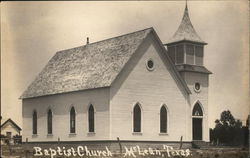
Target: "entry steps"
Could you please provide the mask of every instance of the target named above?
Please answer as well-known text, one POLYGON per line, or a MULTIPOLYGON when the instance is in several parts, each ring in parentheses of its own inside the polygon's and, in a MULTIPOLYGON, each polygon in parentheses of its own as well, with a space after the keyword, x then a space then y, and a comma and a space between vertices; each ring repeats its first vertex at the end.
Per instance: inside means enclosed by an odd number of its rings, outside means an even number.
POLYGON ((207 148, 209 145, 209 143, 201 140, 196 140, 192 141, 192 147, 195 148, 199 149, 202 148, 207 148))

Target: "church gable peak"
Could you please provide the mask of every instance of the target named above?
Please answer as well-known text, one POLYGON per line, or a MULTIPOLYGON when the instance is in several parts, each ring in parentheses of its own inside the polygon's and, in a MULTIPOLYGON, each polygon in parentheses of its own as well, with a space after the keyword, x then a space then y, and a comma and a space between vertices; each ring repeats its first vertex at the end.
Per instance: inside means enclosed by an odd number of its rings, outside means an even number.
POLYGON ((195 30, 191 22, 189 15, 187 4, 186 4, 183 17, 181 22, 178 28, 173 37, 169 40, 167 44, 169 44, 182 41, 186 41, 197 42, 202 44, 206 44, 200 37, 195 30))

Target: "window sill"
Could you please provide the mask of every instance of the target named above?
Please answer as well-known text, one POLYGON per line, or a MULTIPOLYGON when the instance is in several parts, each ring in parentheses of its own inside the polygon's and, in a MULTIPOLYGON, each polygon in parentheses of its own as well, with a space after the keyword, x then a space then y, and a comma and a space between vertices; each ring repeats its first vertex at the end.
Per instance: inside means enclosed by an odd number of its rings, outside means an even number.
POLYGON ((47 137, 53 137, 53 134, 47 134, 47 137))
POLYGON ((142 135, 142 132, 134 132, 131 134, 136 135, 142 135))
POLYGON ((95 135, 97 133, 93 132, 89 132, 86 134, 91 135, 95 135))
POLYGON ((159 133, 160 136, 169 135, 168 133, 159 133))
POLYGON ((38 134, 32 134, 32 138, 38 137, 38 134))
POLYGON ((76 136, 76 133, 70 133, 69 136, 72 137, 76 136))

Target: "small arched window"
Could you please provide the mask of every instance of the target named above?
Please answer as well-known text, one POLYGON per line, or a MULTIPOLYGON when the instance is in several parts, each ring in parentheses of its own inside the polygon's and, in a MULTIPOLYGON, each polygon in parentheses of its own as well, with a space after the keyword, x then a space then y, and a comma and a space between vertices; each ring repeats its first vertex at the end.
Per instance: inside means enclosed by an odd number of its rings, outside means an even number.
POLYGON ((52 134, 52 113, 51 109, 49 109, 47 115, 47 124, 48 134, 52 134))
POLYGON ((33 121, 33 134, 37 134, 37 112, 35 111, 34 110, 32 119, 33 121))
POLYGON ((167 110, 165 106, 162 106, 160 110, 160 133, 167 133, 167 110))
POLYGON ((70 111, 70 133, 75 133, 76 125, 75 127, 76 123, 76 119, 75 114, 76 116, 75 112, 75 108, 73 106, 70 111))
POLYGON ((95 131, 94 128, 94 109, 93 105, 90 105, 88 111, 88 118, 89 132, 94 132, 95 131))
POLYGON ((203 116, 202 108, 201 107, 199 103, 196 103, 193 109, 192 115, 195 116, 203 116))
POLYGON ((133 132, 141 132, 141 109, 139 105, 140 104, 136 104, 134 107, 133 112, 133 132))

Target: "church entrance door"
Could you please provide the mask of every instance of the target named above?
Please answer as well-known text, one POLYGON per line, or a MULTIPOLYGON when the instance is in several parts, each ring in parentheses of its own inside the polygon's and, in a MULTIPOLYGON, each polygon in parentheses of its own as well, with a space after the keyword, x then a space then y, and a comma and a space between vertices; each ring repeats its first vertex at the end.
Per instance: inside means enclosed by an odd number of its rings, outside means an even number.
POLYGON ((202 140, 202 118, 193 118, 192 123, 193 121, 193 140, 202 140))
POLYGON ((202 132, 203 124, 203 112, 200 104, 198 103, 197 102, 193 108, 192 115, 192 132, 193 140, 202 140, 202 136, 203 130, 202 132))

